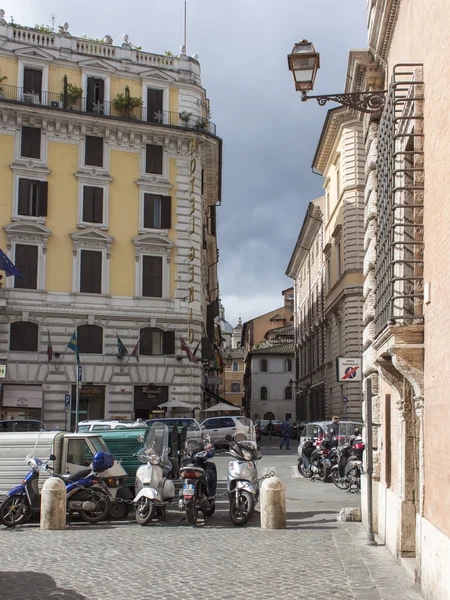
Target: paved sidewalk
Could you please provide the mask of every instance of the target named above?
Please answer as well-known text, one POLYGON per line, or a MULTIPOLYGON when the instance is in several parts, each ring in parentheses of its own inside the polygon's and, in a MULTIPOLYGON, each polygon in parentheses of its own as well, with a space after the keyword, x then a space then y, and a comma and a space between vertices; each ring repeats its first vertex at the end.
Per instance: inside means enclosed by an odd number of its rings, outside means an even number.
MULTIPOLYGON (((228 514, 228 502, 225 498, 218 501, 216 514, 205 524, 192 528, 179 519, 183 516, 175 509, 168 512, 167 521, 141 527, 133 521, 93 525, 78 523, 61 532, 41 532, 37 523, 12 530, 0 527, 0 600, 50 600, 54 598, 89 600, 195 600, 200 597, 206 600, 269 600, 273 599, 312 600, 420 600, 420 596, 403 570, 383 547, 367 547, 361 525, 356 523, 337 523, 336 516, 341 506, 358 506, 359 496, 349 495, 331 485, 292 477, 296 451, 279 451, 275 441, 264 440, 264 456, 259 468, 273 468, 286 484, 288 529, 280 531, 261 531, 258 513, 244 529, 231 525, 228 514)), ((227 457, 216 458, 220 478, 219 491, 224 491, 227 457)))

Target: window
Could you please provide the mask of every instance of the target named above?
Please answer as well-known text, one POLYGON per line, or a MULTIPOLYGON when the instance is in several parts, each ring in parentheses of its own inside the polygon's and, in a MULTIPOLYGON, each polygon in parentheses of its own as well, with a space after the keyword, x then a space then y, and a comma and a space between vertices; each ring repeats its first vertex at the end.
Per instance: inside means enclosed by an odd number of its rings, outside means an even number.
POLYGON ((260 372, 267 372, 267 361, 266 359, 262 359, 260 362, 260 372))
POLYGON ((84 439, 68 439, 67 463, 76 464, 81 466, 88 467, 92 463, 93 457, 92 453, 89 447, 84 439))
POLYGON ((85 141, 85 165, 103 167, 103 138, 99 137, 90 136, 86 136, 85 141))
POLYGON ((171 196, 160 196, 146 193, 144 196, 144 204, 143 227, 149 229, 171 229, 171 196))
POLYGON ((139 355, 170 355, 175 354, 175 331, 165 331, 155 328, 142 328, 140 334, 141 334, 140 338, 139 355))
POLYGON ((10 351, 21 351, 38 352, 38 325, 35 323, 23 321, 17 321, 10 324, 10 351))
POLYGON ((41 158, 41 131, 39 128, 23 126, 21 133, 21 156, 39 159, 41 158))
POLYGON ((341 249, 341 243, 339 242, 336 247, 337 257, 337 269, 338 279, 342 274, 342 268, 341 249))
POLYGON ((157 89, 150 89, 150 87, 147 91, 147 122, 155 122, 159 123, 163 122, 163 98, 164 94, 163 90, 157 89))
POLYGON ((336 167, 336 186, 337 200, 341 199, 340 198, 341 192, 340 171, 340 166, 339 163, 336 167))
POLYGON ((146 158, 145 169, 146 173, 161 174, 163 173, 163 147, 159 145, 146 144, 146 158))
POLYGON ((85 293, 89 293, 102 294, 102 253, 97 251, 81 250, 80 281, 80 292, 85 293))
POLYGON ((292 400, 292 387, 290 386, 286 386, 284 390, 284 399, 287 400, 292 400))
POLYGON ((233 361, 232 371, 237 372, 239 370, 239 366, 237 361, 233 361))
MULTIPOLYGON (((27 94, 33 96, 37 96, 39 102, 41 101, 42 87, 42 72, 43 71, 29 68, 24 68, 23 85, 23 95, 27 94)), ((25 96, 25 102, 27 99, 25 96)))
POLYGON ((82 219, 84 222, 97 223, 103 223, 103 188, 88 186, 83 186, 83 212, 82 219))
POLYGON ((14 287, 21 289, 37 289, 38 263, 38 246, 16 244, 15 249, 15 265, 24 278, 15 277, 14 282, 14 287))
POLYGON ((232 382, 231 385, 231 392, 234 393, 239 393, 240 391, 240 383, 236 382, 232 382))
POLYGON ((86 111, 90 113, 103 114, 104 112, 104 80, 100 78, 96 77, 87 77, 87 100, 86 111))
POLYGON ((330 290, 331 288, 331 262, 330 258, 327 258, 326 264, 327 276, 327 289, 330 290))
POLYGON ((267 400, 267 387, 263 386, 260 390, 260 400, 267 400))
POLYGON ((162 257, 143 255, 142 272, 142 296, 149 297, 162 297, 163 272, 162 257))
POLYGON ((19 178, 18 209, 17 211, 18 215, 25 216, 42 217, 47 216, 48 196, 48 182, 29 179, 19 178))
POLYGON ((77 337, 79 352, 85 354, 103 354, 103 328, 96 325, 82 325, 77 328, 77 337))
POLYGON ((292 370, 292 360, 290 359, 286 359, 285 362, 285 372, 291 372, 292 370))

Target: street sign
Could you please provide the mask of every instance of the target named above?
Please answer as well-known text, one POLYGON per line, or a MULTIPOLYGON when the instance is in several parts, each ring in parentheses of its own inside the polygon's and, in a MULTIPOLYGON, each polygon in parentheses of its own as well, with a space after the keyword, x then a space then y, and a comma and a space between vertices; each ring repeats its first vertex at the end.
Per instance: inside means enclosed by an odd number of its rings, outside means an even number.
POLYGON ((78 381, 81 382, 82 380, 82 366, 78 366, 78 381))
POLYGON ((0 379, 5 379, 6 377, 6 364, 0 364, 0 379))
POLYGON ((337 379, 338 382, 362 382, 362 368, 361 359, 357 358, 343 358, 341 357, 336 359, 337 379))
POLYGON ((221 377, 206 376, 204 377, 205 381, 204 380, 205 385, 223 385, 223 378, 221 377))
POLYGON ((69 394, 65 394, 65 406, 68 407, 70 406, 70 396, 69 394))

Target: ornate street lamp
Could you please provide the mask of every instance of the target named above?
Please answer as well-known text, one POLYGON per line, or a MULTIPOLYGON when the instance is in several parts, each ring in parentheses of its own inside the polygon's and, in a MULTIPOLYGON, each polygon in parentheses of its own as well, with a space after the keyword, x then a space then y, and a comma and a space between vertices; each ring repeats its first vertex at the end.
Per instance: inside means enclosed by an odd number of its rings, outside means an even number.
POLYGON ((317 71, 320 67, 320 57, 319 53, 315 51, 313 44, 304 39, 300 43, 295 44, 291 54, 288 55, 288 61, 289 69, 293 74, 296 90, 301 92, 302 96, 302 101, 306 101, 310 99, 316 99, 319 105, 324 106, 327 102, 332 101, 361 112, 368 113, 378 112, 384 108, 387 90, 312 96, 308 96, 308 92, 313 90, 317 71))

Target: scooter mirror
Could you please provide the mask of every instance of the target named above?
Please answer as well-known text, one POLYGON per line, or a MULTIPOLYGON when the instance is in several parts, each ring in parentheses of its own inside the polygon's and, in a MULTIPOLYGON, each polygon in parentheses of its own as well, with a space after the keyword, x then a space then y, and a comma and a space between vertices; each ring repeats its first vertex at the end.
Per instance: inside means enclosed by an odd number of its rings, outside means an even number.
POLYGON ((144 436, 140 435, 137 437, 137 441, 142 443, 144 440, 144 436))
POLYGON ((49 458, 49 461, 53 461, 56 460, 56 456, 53 454, 51 454, 49 458))

